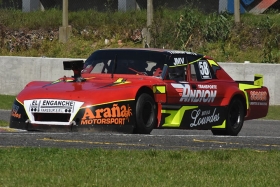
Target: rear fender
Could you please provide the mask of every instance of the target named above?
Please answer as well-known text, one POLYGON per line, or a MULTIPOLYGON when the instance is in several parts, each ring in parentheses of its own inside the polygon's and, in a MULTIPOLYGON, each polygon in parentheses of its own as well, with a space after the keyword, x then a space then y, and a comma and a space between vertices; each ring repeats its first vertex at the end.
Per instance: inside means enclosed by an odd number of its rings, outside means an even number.
POLYGON ((250 88, 245 90, 248 96, 248 100, 247 102, 249 106, 247 114, 245 118, 245 120, 255 119, 264 117, 267 115, 269 106, 269 93, 267 88, 265 87, 261 87, 259 88, 250 88))
POLYGON ((239 89, 237 88, 239 87, 231 86, 233 87, 229 87, 225 93, 224 97, 220 105, 221 106, 228 106, 234 97, 238 97, 243 100, 245 104, 244 105, 245 108, 248 109, 248 107, 246 103, 247 94, 241 90, 239 89))
POLYGON ((263 75, 261 74, 255 74, 254 77, 254 81, 250 83, 251 82, 240 82, 239 85, 239 89, 243 91, 244 92, 246 96, 247 110, 247 115, 245 116, 245 120, 261 118, 266 116, 268 112, 269 102, 269 93, 267 87, 263 86, 263 75))

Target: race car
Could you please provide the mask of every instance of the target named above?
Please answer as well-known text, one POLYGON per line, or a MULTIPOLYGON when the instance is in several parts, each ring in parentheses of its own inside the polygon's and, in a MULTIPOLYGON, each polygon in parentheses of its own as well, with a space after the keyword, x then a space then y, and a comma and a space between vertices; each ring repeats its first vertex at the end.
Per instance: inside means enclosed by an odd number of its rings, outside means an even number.
POLYGON ((94 52, 85 60, 63 61, 64 70, 72 70, 74 74, 72 77, 63 77, 52 82, 42 81, 34 81, 29 83, 17 96, 11 109, 10 128, 23 129, 33 131, 118 131, 128 133, 148 134, 154 129, 192 129, 211 130, 214 135, 226 135, 237 136, 246 120, 261 118, 267 115, 269 104, 269 93, 267 87, 263 86, 263 76, 259 74, 255 75, 253 81, 234 81, 224 70, 221 66, 210 57, 192 52, 176 50, 145 48, 141 49, 131 48, 119 48, 115 49, 102 49, 94 52))

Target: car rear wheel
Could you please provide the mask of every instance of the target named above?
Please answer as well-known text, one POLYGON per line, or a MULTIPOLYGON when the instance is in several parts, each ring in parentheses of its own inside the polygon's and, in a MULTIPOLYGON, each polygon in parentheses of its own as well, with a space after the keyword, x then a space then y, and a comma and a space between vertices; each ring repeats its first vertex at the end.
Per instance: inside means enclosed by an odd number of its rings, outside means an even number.
POLYGON ((237 99, 233 99, 235 100, 232 100, 230 104, 229 103, 228 112, 226 118, 226 129, 224 130, 212 130, 213 135, 226 135, 237 136, 238 134, 241 130, 243 125, 245 113, 245 110, 241 101, 242 100, 237 99))
POLYGON ((144 93, 138 97, 136 104, 136 124, 135 133, 144 134, 150 134, 150 133, 153 129, 155 127, 156 121, 156 107, 154 99, 148 94, 144 93))

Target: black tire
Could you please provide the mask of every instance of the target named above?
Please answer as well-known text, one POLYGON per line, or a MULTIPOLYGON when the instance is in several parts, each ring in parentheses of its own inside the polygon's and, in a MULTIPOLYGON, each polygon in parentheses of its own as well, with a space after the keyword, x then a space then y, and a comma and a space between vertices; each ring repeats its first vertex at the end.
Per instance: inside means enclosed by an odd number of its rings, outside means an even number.
POLYGON ((141 94, 137 100, 136 105, 136 127, 134 132, 136 133, 143 134, 150 134, 150 133, 154 128, 156 124, 156 116, 157 114, 156 109, 156 105, 154 99, 148 94, 145 93, 141 94))
POLYGON ((226 135, 237 136, 238 134, 241 130, 243 125, 245 113, 245 111, 244 107, 242 103, 239 99, 235 99, 233 100, 232 100, 228 107, 228 112, 226 118, 226 129, 224 130, 212 130, 213 135, 226 135))

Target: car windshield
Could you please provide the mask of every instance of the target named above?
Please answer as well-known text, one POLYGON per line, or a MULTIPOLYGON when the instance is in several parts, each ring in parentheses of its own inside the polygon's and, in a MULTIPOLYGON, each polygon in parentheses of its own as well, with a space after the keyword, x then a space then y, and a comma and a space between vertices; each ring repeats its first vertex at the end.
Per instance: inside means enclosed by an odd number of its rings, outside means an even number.
POLYGON ((153 51, 135 50, 100 50, 93 53, 85 62, 85 67, 82 73, 105 73, 126 74, 136 74, 152 76, 156 76, 155 74, 157 70, 161 70, 163 66, 165 61, 165 57, 163 53, 153 51))

